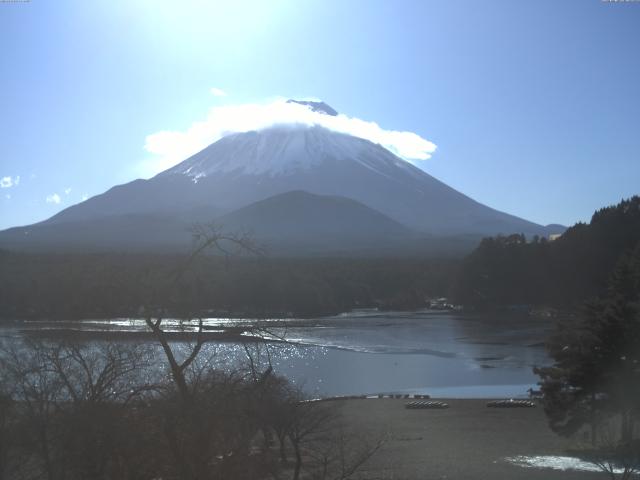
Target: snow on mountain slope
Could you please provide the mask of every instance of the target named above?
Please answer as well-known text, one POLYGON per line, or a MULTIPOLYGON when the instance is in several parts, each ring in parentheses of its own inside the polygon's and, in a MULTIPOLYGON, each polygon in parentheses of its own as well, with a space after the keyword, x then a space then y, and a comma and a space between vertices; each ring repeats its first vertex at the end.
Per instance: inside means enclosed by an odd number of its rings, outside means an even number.
POLYGON ((196 182, 203 177, 230 172, 240 175, 266 175, 270 176, 289 175, 319 166, 328 161, 355 162, 381 175, 386 175, 384 171, 394 167, 410 172, 415 172, 415 167, 385 149, 366 140, 344 134, 334 132, 318 126, 309 127, 301 126, 281 126, 256 132, 238 133, 225 137, 178 165, 159 174, 158 177, 177 174, 185 174, 196 182))
POLYGON ((367 140, 315 126, 277 126, 258 131, 233 134, 223 138, 188 159, 148 180, 139 180, 113 188, 105 193, 61 212, 46 222, 68 222, 110 215, 175 213, 198 211, 214 211, 223 214, 275 195, 299 189, 317 195, 343 196, 357 201, 412 229, 435 235, 521 233, 546 235, 544 227, 487 207, 451 188, 382 147, 367 140))
POLYGON ((456 191, 381 146, 357 137, 332 131, 319 126, 280 126, 253 132, 240 133, 227 136, 176 166, 157 175, 152 181, 177 182, 187 178, 205 192, 209 203, 223 210, 232 210, 267 197, 293 190, 303 190, 314 194, 342 196, 356 200, 411 228, 433 234, 490 234, 519 232, 545 234, 544 227, 487 207, 456 191))

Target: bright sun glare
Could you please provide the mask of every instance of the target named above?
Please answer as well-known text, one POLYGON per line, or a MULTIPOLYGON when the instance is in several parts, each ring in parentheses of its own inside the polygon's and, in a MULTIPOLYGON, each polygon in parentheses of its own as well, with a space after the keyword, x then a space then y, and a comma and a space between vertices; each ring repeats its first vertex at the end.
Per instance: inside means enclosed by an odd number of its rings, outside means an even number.
POLYGON ((168 0, 154 1, 147 0, 131 5, 142 23, 146 24, 150 34, 170 41, 176 45, 186 46, 195 51, 218 51, 239 48, 245 48, 267 29, 283 10, 284 2, 268 2, 252 0, 232 1, 209 1, 201 0, 179 1, 168 0))

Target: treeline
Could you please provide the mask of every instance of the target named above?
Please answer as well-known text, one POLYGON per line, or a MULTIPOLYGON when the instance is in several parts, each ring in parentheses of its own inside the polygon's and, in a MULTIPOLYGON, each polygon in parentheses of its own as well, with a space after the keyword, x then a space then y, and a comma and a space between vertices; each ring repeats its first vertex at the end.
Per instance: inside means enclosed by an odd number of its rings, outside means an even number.
POLYGON ((528 241, 523 235, 502 236, 484 239, 476 250, 463 261, 453 288, 455 301, 480 308, 510 305, 548 305, 572 308, 602 292, 618 260, 640 244, 640 197, 635 196, 618 204, 596 211, 589 224, 579 223, 569 229, 559 238, 554 241, 536 237, 528 241))
POLYGON ((313 316, 336 313, 363 307, 409 310, 426 307, 429 298, 448 297, 456 303, 475 308, 492 308, 510 305, 576 307, 602 292, 618 259, 640 243, 640 197, 636 196, 617 205, 597 210, 589 224, 578 223, 553 242, 539 236, 528 239, 520 234, 487 238, 465 259, 416 257, 380 258, 282 258, 254 255, 200 255, 190 264, 188 256, 174 254, 64 253, 36 254, 0 251, 0 319, 32 318, 67 319, 137 316, 143 304, 177 316, 218 315, 265 317, 280 316, 313 316))
POLYGON ((205 313, 254 316, 258 317, 295 315, 306 316, 335 313, 362 307, 376 307, 384 309, 409 309, 424 308, 427 298, 447 296, 460 260, 450 259, 401 258, 365 259, 327 258, 293 259, 252 256, 200 256, 185 269, 189 257, 178 255, 101 254, 33 254, 0 252, 0 319, 41 318, 57 319, 98 318, 140 315, 140 305, 149 305, 183 316, 205 313))

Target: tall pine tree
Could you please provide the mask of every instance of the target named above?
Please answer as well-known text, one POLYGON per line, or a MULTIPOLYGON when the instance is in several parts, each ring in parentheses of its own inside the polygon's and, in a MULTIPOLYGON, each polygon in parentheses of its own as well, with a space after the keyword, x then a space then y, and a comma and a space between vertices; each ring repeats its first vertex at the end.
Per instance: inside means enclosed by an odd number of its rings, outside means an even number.
POLYGON ((634 427, 639 417, 640 405, 640 243, 632 253, 623 255, 620 259, 605 294, 597 300, 588 304, 583 318, 561 324, 548 343, 549 352, 554 361, 553 366, 534 370, 541 378, 541 388, 544 394, 544 406, 552 429, 561 435, 572 435, 585 426, 591 426, 591 440, 595 446, 597 439, 597 426, 620 419, 619 440, 620 444, 629 444, 633 441, 634 427))

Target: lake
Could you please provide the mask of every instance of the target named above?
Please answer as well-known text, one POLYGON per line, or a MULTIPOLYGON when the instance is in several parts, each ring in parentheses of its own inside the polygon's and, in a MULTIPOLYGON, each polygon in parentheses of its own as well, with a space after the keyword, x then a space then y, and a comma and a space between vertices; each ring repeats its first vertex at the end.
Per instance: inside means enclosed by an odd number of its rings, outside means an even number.
MULTIPOLYGON (((286 376, 313 396, 391 393, 429 394, 435 397, 462 398, 524 397, 528 388, 536 386, 537 378, 532 371, 533 366, 549 364, 549 360, 541 343, 554 326, 550 321, 517 314, 486 315, 436 311, 404 312, 382 312, 366 310, 313 319, 261 320, 261 324, 277 335, 285 337, 289 343, 271 342, 266 344, 275 371, 286 376)), ((34 331, 55 333, 61 329, 89 332, 120 331, 132 332, 130 338, 134 341, 136 333, 145 331, 146 327, 141 319, 113 319, 75 322, 9 322, 1 325, 2 336, 19 338, 34 331)), ((215 354, 215 360, 224 366, 244 357, 244 347, 239 343, 225 342, 208 345, 202 355, 215 354)), ((230 325, 254 325, 256 320, 210 318, 204 324, 211 330, 230 325)), ((168 330, 188 330, 191 326, 168 320, 165 325, 168 330)), ((263 342, 260 350, 267 351, 263 342)))

